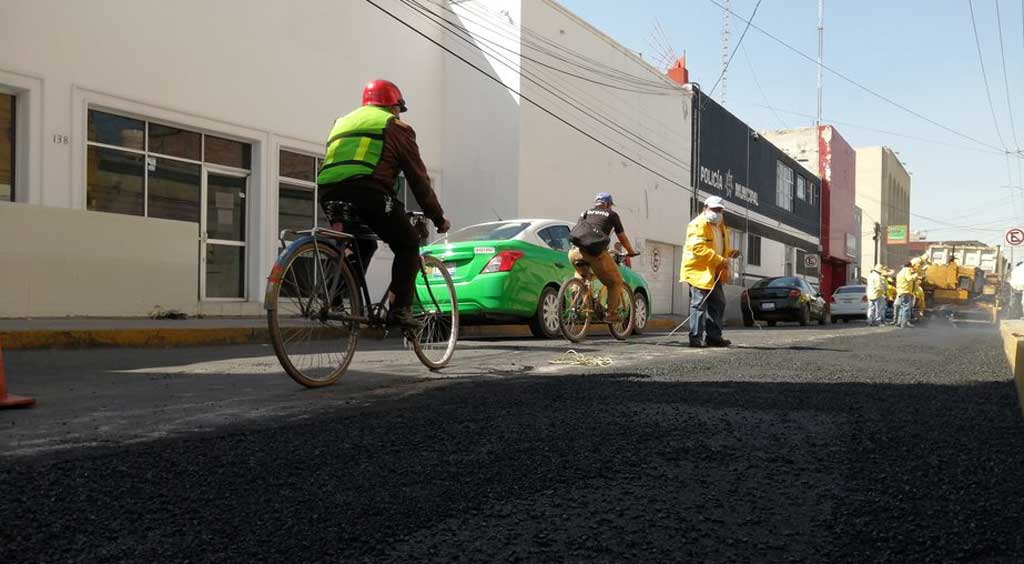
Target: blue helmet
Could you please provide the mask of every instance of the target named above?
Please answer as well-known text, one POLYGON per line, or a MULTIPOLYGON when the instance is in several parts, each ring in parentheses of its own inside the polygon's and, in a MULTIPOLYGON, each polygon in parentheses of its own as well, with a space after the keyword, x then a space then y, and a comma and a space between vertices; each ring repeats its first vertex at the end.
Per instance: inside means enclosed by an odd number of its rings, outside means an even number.
POLYGON ((611 194, 607 192, 600 192, 595 197, 595 203, 601 203, 609 205, 614 205, 613 198, 611 194))

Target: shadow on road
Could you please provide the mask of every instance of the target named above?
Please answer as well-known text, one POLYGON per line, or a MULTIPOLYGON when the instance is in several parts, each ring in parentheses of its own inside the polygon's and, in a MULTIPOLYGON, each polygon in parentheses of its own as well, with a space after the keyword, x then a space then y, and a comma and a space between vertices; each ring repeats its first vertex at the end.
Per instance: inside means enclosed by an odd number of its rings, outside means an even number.
POLYGON ((1024 465, 1024 432, 1010 381, 951 384, 811 384, 742 382, 659 382, 622 374, 464 381, 404 398, 270 427, 252 427, 105 450, 0 463, 0 541, 9 562, 61 560, 71 553, 80 560, 183 561, 372 561, 376 562, 523 561, 609 562, 683 560, 710 562, 847 562, 1020 561, 1024 556, 1018 517, 1024 513, 1024 487, 1015 475, 1024 465))

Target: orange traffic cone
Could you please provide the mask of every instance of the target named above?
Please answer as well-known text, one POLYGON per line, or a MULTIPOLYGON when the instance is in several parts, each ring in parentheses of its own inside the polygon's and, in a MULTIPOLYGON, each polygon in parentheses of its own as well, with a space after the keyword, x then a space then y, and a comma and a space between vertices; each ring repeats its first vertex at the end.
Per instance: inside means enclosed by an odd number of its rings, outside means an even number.
POLYGON ((0 409, 18 407, 27 407, 35 404, 35 399, 27 397, 19 396, 7 393, 7 389, 5 377, 5 372, 2 354, 2 343, 0 343, 0 409))

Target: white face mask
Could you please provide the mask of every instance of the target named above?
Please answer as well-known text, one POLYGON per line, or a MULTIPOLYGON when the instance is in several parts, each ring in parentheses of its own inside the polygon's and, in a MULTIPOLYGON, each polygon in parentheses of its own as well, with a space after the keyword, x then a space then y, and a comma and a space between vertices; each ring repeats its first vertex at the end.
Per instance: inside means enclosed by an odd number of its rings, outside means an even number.
POLYGON ((709 222, 715 224, 719 224, 722 220, 722 214, 710 209, 705 211, 705 215, 709 222))

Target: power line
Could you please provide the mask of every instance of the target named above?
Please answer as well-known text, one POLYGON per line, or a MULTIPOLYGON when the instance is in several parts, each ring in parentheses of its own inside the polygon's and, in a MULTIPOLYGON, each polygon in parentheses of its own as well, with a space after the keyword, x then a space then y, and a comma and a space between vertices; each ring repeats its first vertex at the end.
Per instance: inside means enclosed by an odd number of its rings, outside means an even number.
MULTIPOLYGON (((584 55, 577 53, 549 40, 526 26, 521 26, 517 29, 495 15, 469 10, 470 4, 461 4, 460 8, 478 17, 489 20, 498 26, 510 28, 507 31, 490 26, 485 22, 475 18, 468 18, 450 8, 446 5, 435 0, 423 0, 460 19, 469 21, 492 32, 501 37, 530 46, 529 40, 521 39, 521 32, 530 35, 536 36, 538 40, 554 46, 585 60, 592 61, 599 66, 606 68, 611 72, 620 73, 632 81, 643 80, 630 73, 600 63, 584 55)), ((458 28, 475 39, 480 39, 479 35, 460 25, 424 7, 437 17, 443 19, 450 24, 458 28)), ((538 51, 574 66, 576 64, 568 59, 558 57, 542 48, 538 51)), ((561 83, 563 87, 575 90, 578 96, 591 96, 584 91, 575 88, 570 83, 561 83)), ((653 117, 641 108, 637 112, 653 121, 663 121, 663 116, 653 117)), ((681 93, 678 85, 667 86, 663 83, 658 83, 657 86, 663 87, 676 94, 681 93)), ((669 129, 665 134, 688 143, 689 137, 685 138, 669 129)), ((598 98, 591 98, 592 102, 607 109, 613 109, 598 98)), ((569 96, 565 91, 545 82, 563 94, 569 96)), ((535 71, 531 74, 538 76, 545 76, 542 71, 535 71)), ((496 57, 502 58, 514 64, 516 63, 508 58, 495 54, 496 57)), ((477 10, 483 10, 481 6, 477 6, 477 10)), ((519 63, 518 68, 522 69, 523 65, 519 63)), ((574 102, 570 105, 574 106, 578 104, 574 102)))
POLYGON ((460 11, 456 11, 441 0, 425 0, 431 4, 459 18, 464 19, 489 30, 502 37, 514 41, 539 53, 599 76, 633 85, 641 84, 650 88, 672 91, 678 90, 678 86, 670 83, 659 74, 652 72, 658 79, 654 80, 650 77, 641 77, 613 67, 570 49, 541 35, 525 26, 520 25, 518 30, 507 22, 498 18, 496 14, 484 12, 484 8, 467 3, 459 4, 460 11), (525 35, 535 38, 535 42, 521 36, 525 35), (571 60, 565 56, 573 56, 577 61, 571 60), (553 51, 541 45, 542 44, 558 51, 553 51), (498 29, 493 26, 499 26, 505 29, 498 29))
MULTIPOLYGON (((1004 156, 1006 155, 1005 151, 985 149, 980 147, 961 145, 915 136, 889 130, 881 129, 869 126, 831 119, 832 118, 822 117, 823 123, 825 122, 854 128, 923 142, 965 150, 969 150, 993 155, 1004 156)), ((816 119, 815 115, 775 107, 765 104, 752 104, 752 105, 794 116, 816 119)))
POLYGON ((515 50, 477 34, 473 34, 467 29, 437 14, 422 4, 408 0, 399 0, 417 11, 426 11, 472 35, 474 39, 486 43, 495 48, 517 55, 523 59, 571 77, 605 87, 623 91, 658 96, 672 95, 674 93, 667 90, 662 92, 649 90, 643 90, 631 87, 622 86, 590 78, 549 64, 515 50))
MULTIPOLYGON (((709 96, 713 96, 716 89, 723 79, 736 52, 742 44, 744 38, 751 26, 754 18, 761 4, 762 0, 758 0, 749 18, 746 21, 746 25, 737 42, 722 69, 718 78, 709 92, 709 96)), ((728 13, 733 13, 729 8, 722 6, 728 13)))
POLYGON ((1001 59, 1005 90, 1012 135, 1015 144, 1015 148, 1019 151, 1020 145, 1017 139, 1008 80, 1004 45, 1000 10, 998 0, 995 3, 1001 59))
POLYGON ((754 67, 744 46, 743 45, 742 50, 744 58, 751 73, 754 82, 764 102, 765 107, 770 108, 776 118, 785 129, 789 129, 788 124, 784 121, 775 108, 771 106, 765 93, 759 81, 754 67))
POLYGON ((999 127, 987 77, 987 73, 985 67, 974 15, 973 0, 968 0, 968 4, 970 12, 972 28, 977 49, 981 71, 984 83, 988 104, 995 129, 998 137, 1005 150, 1009 153, 999 127))
MULTIPOLYGON (((1000 148, 953 129, 883 95, 854 80, 842 73, 822 63, 821 65, 823 69, 861 90, 875 97, 939 128, 965 139, 997 151, 1006 152, 1006 148, 1000 148)), ((751 23, 750 27, 805 59, 817 65, 817 60, 760 27, 751 23)), ((726 9, 718 0, 707 0, 720 8, 726 9)), ((741 16, 730 10, 733 15, 743 21, 748 21, 741 16)))
POLYGON ((364 0, 368 3, 397 22, 488 78, 512 92, 538 109, 584 136, 614 153, 671 184, 689 191, 689 187, 645 165, 634 158, 620 151, 568 121, 522 93, 506 84, 497 77, 493 76, 477 65, 446 47, 388 10, 378 4, 373 0, 364 0))
MULTIPOLYGON (((652 142, 637 134, 612 119, 602 116, 578 99, 570 100, 567 94, 554 85, 540 78, 535 77, 531 71, 524 72, 521 65, 517 68, 514 61, 492 50, 487 53, 497 58, 498 62, 553 96, 560 101, 576 109, 614 132, 629 138, 641 146, 646 145, 648 149, 668 162, 688 171, 690 166, 652 142), (585 110, 579 110, 579 106, 585 110)), ((479 36, 445 18, 412 0, 400 0, 423 17, 447 30, 469 45, 479 48, 481 46, 473 45, 472 39, 483 40, 479 36)))

